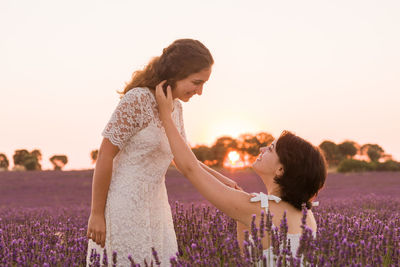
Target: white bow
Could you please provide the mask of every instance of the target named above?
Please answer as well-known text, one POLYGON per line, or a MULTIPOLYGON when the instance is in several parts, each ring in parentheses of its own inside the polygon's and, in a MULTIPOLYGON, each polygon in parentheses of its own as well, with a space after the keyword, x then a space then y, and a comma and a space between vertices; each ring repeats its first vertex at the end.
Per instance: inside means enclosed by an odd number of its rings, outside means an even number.
POLYGON ((268 209, 269 205, 269 202, 267 201, 271 200, 276 201, 274 202, 279 203, 281 200, 282 199, 278 197, 273 195, 268 195, 262 192, 258 193, 253 193, 255 196, 249 200, 252 202, 262 201, 261 202, 261 207, 264 208, 268 209))
POLYGON ((319 206, 319 201, 316 201, 311 203, 313 207, 314 206, 319 206))
MULTIPOLYGON (((262 192, 258 193, 251 193, 255 196, 249 200, 252 202, 262 201, 261 202, 261 207, 264 208, 268 208, 269 206, 269 202, 267 201, 271 200, 276 201, 274 202, 279 203, 281 200, 282 199, 274 195, 268 195, 262 192)), ((319 202, 317 201, 313 202, 312 201, 312 206, 319 206, 319 202)))

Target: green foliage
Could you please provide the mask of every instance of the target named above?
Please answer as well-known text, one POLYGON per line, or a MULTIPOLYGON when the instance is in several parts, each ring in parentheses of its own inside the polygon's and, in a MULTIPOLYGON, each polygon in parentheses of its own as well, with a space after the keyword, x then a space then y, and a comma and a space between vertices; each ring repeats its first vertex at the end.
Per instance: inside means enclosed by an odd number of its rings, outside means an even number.
POLYGON ((0 169, 7 170, 8 170, 9 165, 9 161, 6 155, 2 153, 0 155, 0 169))
POLYGON ((98 156, 98 152, 99 152, 96 148, 96 150, 91 151, 90 155, 92 160, 93 165, 95 163, 96 163, 98 156))
MULTIPOLYGON (((270 134, 265 132, 261 132, 256 134, 256 137, 259 143, 259 147, 262 147, 270 145, 274 140, 275 138, 270 134)), ((257 154, 258 156, 259 152, 259 150, 257 154)))
POLYGON ((54 155, 49 159, 53 165, 54 166, 54 170, 60 170, 68 163, 68 159, 66 155, 54 155))
POLYGON ((24 166, 26 170, 41 170, 41 166, 39 162, 41 159, 41 151, 36 149, 31 152, 30 152, 25 149, 20 149, 22 150, 16 150, 13 156, 14 164, 15 165, 19 165, 24 166))
POLYGON ((26 150, 24 149, 20 149, 22 150, 16 150, 13 155, 14 165, 24 165, 24 163, 25 159, 29 157, 30 153, 26 150))
POLYGON ((37 158, 33 155, 31 155, 27 158, 26 159, 24 163, 24 167, 25 165, 26 170, 40 170, 40 168, 37 168, 38 164, 37 158))
POLYGON ((361 147, 362 154, 363 152, 364 154, 366 150, 366 153, 372 162, 373 161, 378 162, 380 158, 384 155, 384 151, 379 145, 375 144, 366 144, 361 147))
POLYGON ((253 156, 257 156, 260 152, 260 147, 267 146, 275 139, 271 134, 265 132, 261 132, 254 135, 250 134, 242 134, 237 140, 229 136, 225 136, 218 138, 214 144, 210 147, 202 145, 198 146, 192 148, 193 153, 196 155, 197 159, 209 165, 218 166, 222 166, 225 158, 228 152, 232 150, 236 150, 243 153, 246 153, 253 156))
POLYGON ((353 159, 343 159, 338 166, 337 171, 340 172, 344 173, 347 172, 359 172, 370 171, 374 170, 373 166, 367 162, 353 159))
POLYGON ((238 147, 240 151, 250 154, 248 155, 257 156, 260 152, 260 148, 266 146, 268 146, 274 139, 274 138, 271 134, 264 132, 260 132, 255 135, 249 134, 244 134, 240 135, 238 142, 238 147))
POLYGON ((378 146, 378 148, 374 147, 370 147, 367 152, 368 155, 371 161, 375 161, 377 162, 383 155, 384 151, 378 146))
POLYGON ((196 157, 199 161, 204 162, 207 160, 211 161, 212 160, 213 160, 212 150, 208 147, 203 145, 192 148, 192 150, 196 157))
POLYGON ((375 171, 400 171, 400 162, 398 162, 391 160, 382 163, 374 161, 369 162, 351 159, 344 159, 339 165, 337 169, 338 172, 343 172, 341 173, 350 172, 354 172, 375 171))
POLYGON ((379 171, 400 171, 400 162, 397 162, 392 160, 388 160, 388 161, 382 163, 378 163, 376 167, 376 170, 379 171))
POLYGON ((338 145, 338 148, 341 154, 346 157, 349 158, 351 158, 357 154, 357 152, 358 152, 354 142, 350 141, 346 141, 338 145))
POLYGON ((223 162, 224 159, 229 149, 238 149, 238 145, 237 141, 233 138, 228 136, 224 136, 217 139, 213 146, 211 147, 212 155, 212 160, 216 160, 217 162, 216 166, 222 166, 223 162))
POLYGON ((344 157, 342 153, 340 151, 338 145, 337 146, 334 142, 326 140, 327 141, 323 141, 319 146, 320 148, 323 152, 325 156, 326 162, 327 160, 328 165, 333 166, 337 166, 344 157))

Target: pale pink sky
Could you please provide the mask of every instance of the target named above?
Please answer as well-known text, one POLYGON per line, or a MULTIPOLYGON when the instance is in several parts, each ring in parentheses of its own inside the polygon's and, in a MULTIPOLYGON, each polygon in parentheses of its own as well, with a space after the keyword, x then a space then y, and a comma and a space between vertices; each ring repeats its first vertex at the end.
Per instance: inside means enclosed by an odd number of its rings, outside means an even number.
POLYGON ((400 1, 349 1, 314 0, 306 1, 57 1, 22 1, 2 0, 0 4, 0 153, 6 153, 11 162, 14 150, 24 148, 31 150, 37 148, 42 151, 44 169, 52 168, 48 158, 55 154, 65 154, 70 158, 66 169, 92 168, 89 153, 101 143, 101 133, 119 99, 115 91, 121 89, 130 78, 132 72, 146 64, 151 57, 159 55, 164 47, 177 38, 195 38, 203 42, 213 54, 215 61, 212 75, 204 90, 203 96, 194 98, 184 106, 185 125, 190 144, 210 144, 220 135, 236 136, 240 133, 266 131, 277 137, 282 130, 289 129, 317 145, 322 141, 328 139, 338 143, 350 139, 362 144, 377 143, 400 161, 400 104, 400 15, 400 1))

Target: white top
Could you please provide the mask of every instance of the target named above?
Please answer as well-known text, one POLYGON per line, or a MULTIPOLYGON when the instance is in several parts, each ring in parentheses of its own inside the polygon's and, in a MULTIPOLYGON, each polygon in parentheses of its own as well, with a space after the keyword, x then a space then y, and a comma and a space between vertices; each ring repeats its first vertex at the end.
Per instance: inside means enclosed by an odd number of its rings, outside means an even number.
MULTIPOLYGON (((269 200, 276 201, 274 202, 279 203, 282 199, 274 195, 268 195, 262 192, 258 193, 253 193, 254 197, 249 200, 252 202, 256 202, 260 201, 261 203, 261 207, 265 209, 266 215, 268 212, 269 204, 269 200)), ((298 233, 299 234, 287 234, 287 239, 290 240, 291 250, 293 256, 296 256, 297 250, 300 244, 300 238, 302 234, 298 233)), ((271 245, 269 248, 263 250, 263 254, 266 258, 267 262, 267 266, 275 266, 276 264, 274 260, 273 249, 271 245)), ((317 202, 313 202, 312 204, 313 206, 317 206, 320 204, 317 202)), ((273 228, 279 229, 279 227, 278 227, 273 224, 272 225, 273 228)), ((313 232, 313 236, 315 237, 317 233, 313 232)), ((251 234, 249 237, 251 242, 252 240, 251 234)))

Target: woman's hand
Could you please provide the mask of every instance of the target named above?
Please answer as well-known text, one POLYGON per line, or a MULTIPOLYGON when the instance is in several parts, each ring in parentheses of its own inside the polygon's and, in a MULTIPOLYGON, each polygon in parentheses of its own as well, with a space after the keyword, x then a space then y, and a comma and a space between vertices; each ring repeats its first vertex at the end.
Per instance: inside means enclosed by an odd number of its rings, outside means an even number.
POLYGON ((171 117, 171 114, 173 110, 173 100, 172 95, 171 88, 168 84, 167 89, 167 95, 165 95, 163 88, 164 83, 165 84, 166 80, 164 80, 156 86, 156 93, 155 93, 161 120, 164 120, 171 117))
POLYGON ((104 215, 97 214, 93 214, 91 213, 89 218, 88 225, 87 237, 92 240, 103 248, 105 246, 106 232, 106 226, 105 219, 104 215))
POLYGON ((244 191, 235 181, 229 179, 229 180, 222 181, 224 184, 228 186, 237 190, 244 191))

